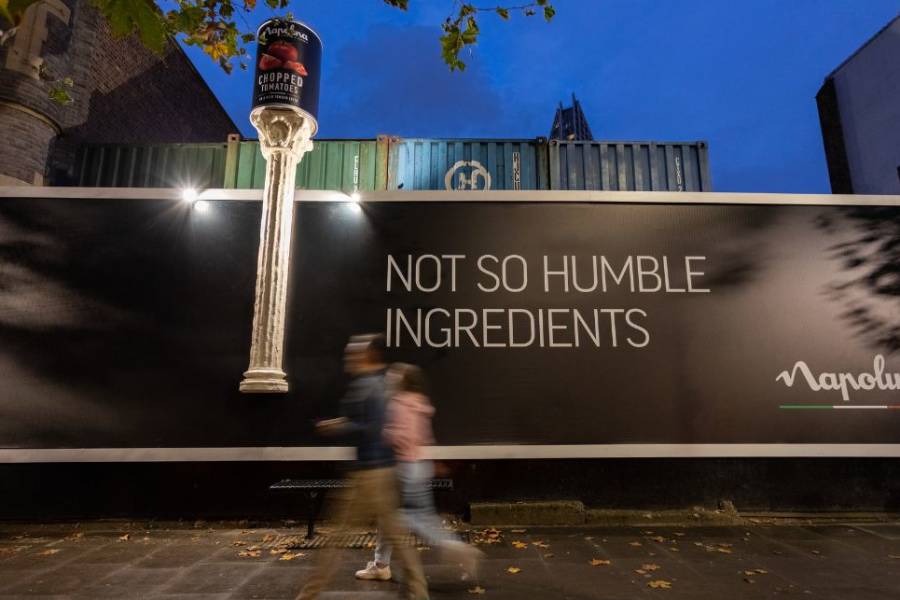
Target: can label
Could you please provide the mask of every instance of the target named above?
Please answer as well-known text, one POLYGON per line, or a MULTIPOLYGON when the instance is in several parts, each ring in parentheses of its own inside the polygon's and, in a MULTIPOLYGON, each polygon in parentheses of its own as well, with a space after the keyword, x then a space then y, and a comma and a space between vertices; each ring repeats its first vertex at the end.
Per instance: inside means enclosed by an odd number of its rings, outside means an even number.
POLYGON ((273 19, 262 23, 257 34, 257 46, 253 98, 253 107, 276 105, 287 105, 299 108, 312 117, 314 131, 316 127, 322 48, 321 41, 316 33, 303 23, 281 19, 273 19))

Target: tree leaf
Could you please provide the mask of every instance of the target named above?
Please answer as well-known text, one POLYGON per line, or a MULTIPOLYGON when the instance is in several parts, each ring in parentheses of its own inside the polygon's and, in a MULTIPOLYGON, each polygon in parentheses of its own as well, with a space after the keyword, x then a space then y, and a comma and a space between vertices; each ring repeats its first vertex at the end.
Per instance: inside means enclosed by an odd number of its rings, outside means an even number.
POLYGON ((18 26, 21 22, 25 12, 31 5, 40 0, 0 0, 0 17, 7 25, 1 29, 11 28, 18 26))
POLYGON ((142 42, 153 51, 161 55, 164 50, 167 40, 167 34, 165 24, 159 12, 147 2, 142 0, 132 0, 136 7, 135 10, 134 20, 142 42))

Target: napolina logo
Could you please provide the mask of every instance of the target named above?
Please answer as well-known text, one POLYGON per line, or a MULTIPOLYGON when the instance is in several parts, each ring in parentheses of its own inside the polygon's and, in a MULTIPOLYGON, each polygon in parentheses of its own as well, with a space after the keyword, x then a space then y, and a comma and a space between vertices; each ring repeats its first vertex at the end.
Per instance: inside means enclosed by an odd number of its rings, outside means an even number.
POLYGON ((269 37, 286 37, 303 40, 305 42, 309 43, 309 38, 306 32, 297 29, 295 25, 291 23, 286 24, 270 25, 260 34, 261 41, 265 43, 269 37))
POLYGON ((790 371, 784 370, 776 377, 776 381, 781 381, 788 387, 793 387, 799 373, 803 379, 812 391, 840 391, 844 401, 849 401, 851 389, 855 391, 888 390, 900 390, 900 373, 885 373, 885 358, 881 355, 876 355, 873 364, 873 372, 856 374, 848 373, 823 372, 816 377, 804 361, 797 361, 790 371))

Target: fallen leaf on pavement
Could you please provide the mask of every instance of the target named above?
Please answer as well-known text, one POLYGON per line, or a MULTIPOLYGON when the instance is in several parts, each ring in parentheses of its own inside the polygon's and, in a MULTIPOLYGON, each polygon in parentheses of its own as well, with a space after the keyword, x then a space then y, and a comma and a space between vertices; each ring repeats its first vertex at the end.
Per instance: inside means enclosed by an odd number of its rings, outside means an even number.
POLYGON ((643 564, 641 567, 642 570, 649 571, 655 571, 661 568, 660 567, 660 566, 656 564, 650 563, 646 564, 643 564))
POLYGON ((130 534, 126 533, 118 538, 118 541, 122 542, 127 541, 129 541, 130 537, 130 534))
POLYGON ((48 549, 36 554, 39 556, 49 556, 54 555, 60 552, 62 550, 58 549, 48 549))
POLYGON ((496 544, 502 542, 501 531, 492 528, 479 531, 472 531, 472 542, 475 544, 496 544))
POLYGON ((475 586, 474 588, 471 588, 466 591, 471 594, 483 594, 485 593, 485 589, 479 586, 475 586))
POLYGON ((520 572, 521 570, 520 568, 516 567, 509 567, 507 570, 508 573, 512 574, 516 574, 520 572))
POLYGON ((513 533, 519 534, 526 533, 527 530, 525 529, 511 529, 510 532, 513 533))
POLYGON ((540 540, 536 541, 531 542, 532 545, 537 547, 539 548, 546 549, 550 547, 549 544, 546 543, 540 540))
POLYGON ((729 548, 721 547, 714 549, 717 551, 721 553, 728 554, 732 554, 732 550, 729 548))
POLYGON ((239 540, 235 540, 237 541, 233 541, 231 545, 236 547, 245 546, 247 545, 247 542, 239 540))
POLYGON ((592 559, 589 563, 593 566, 603 566, 610 565, 611 561, 610 560, 600 559, 592 559))
POLYGON ((546 553, 542 556, 545 558, 553 558, 554 556, 554 554, 552 553, 546 553))
POLYGON ((654 580, 647 583, 648 587, 656 589, 670 589, 672 586, 671 582, 664 580, 654 580))
POLYGON ((275 535, 271 534, 267 534, 263 537, 263 541, 264 543, 273 541, 276 537, 275 535))
POLYGON ((518 549, 524 549, 528 547, 528 544, 524 542, 516 540, 512 542, 512 546, 513 546, 518 549))
POLYGON ((260 557, 262 551, 258 550, 245 550, 240 552, 239 552, 238 556, 241 557, 260 557))
POLYGON ((294 553, 286 552, 278 559, 283 561, 287 561, 306 556, 305 553, 299 552, 294 553))
POLYGON ((287 552, 287 548, 275 548, 270 550, 270 554, 272 555, 283 554, 287 552))
POLYGON ((655 536, 648 538, 659 543, 663 543, 667 540, 662 536, 655 536))
POLYGON ((638 541, 633 541, 628 544, 631 546, 638 547, 642 546, 642 543, 638 541))

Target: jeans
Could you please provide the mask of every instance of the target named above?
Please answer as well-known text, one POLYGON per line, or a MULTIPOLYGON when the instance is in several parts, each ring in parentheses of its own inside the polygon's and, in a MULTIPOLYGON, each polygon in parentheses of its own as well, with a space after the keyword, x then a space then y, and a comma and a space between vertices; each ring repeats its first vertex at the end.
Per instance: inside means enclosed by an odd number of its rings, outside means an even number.
MULTIPOLYGON (((441 520, 436 514, 430 483, 434 471, 432 461, 423 460, 415 462, 398 461, 395 469, 400 484, 401 504, 402 508, 401 513, 406 525, 420 538, 435 546, 444 546, 449 542, 457 541, 451 532, 443 528, 441 520)), ((393 548, 379 527, 375 555, 375 562, 389 566, 393 548)))

